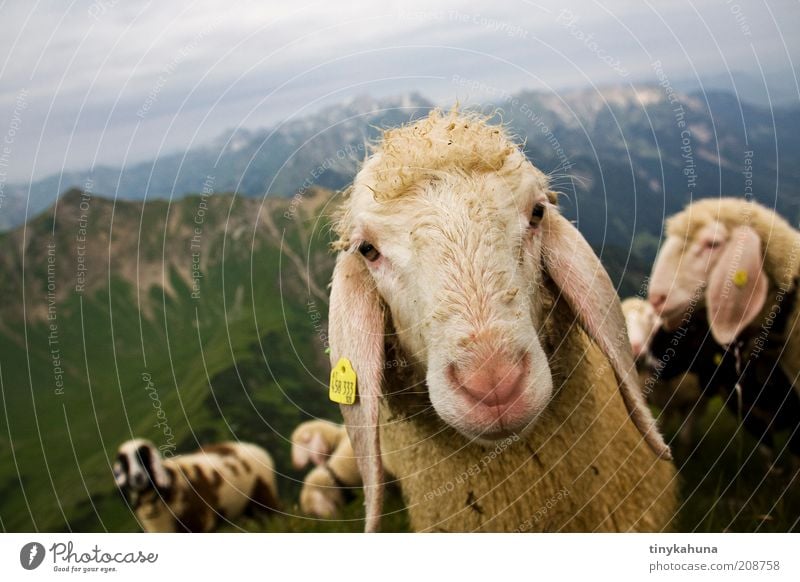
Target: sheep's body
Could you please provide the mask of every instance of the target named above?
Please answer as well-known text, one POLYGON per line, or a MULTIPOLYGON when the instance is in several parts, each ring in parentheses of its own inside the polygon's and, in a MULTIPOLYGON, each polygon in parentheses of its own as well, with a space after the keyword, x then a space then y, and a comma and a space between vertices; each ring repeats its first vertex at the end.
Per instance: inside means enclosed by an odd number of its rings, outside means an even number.
MULTIPOLYGON (((553 329, 570 329, 566 336, 550 334, 544 342, 550 358, 558 392, 530 434, 516 440, 513 436, 486 447, 470 441, 431 414, 416 414, 424 405, 418 392, 402 390, 400 385, 388 387, 381 413, 381 447, 387 470, 397 478, 415 531, 562 531, 581 532, 604 531, 668 531, 676 508, 676 480, 674 465, 659 460, 642 440, 620 400, 614 375, 602 353, 574 323, 574 314, 560 301, 548 320, 553 329), (563 370, 557 363, 569 361, 567 354, 586 354, 578 366, 563 370)), ((404 387, 415 385, 413 377, 397 378, 404 387)))
POLYGON ((148 478, 146 488, 129 493, 137 518, 146 532, 212 532, 222 521, 235 519, 246 513, 275 509, 279 506, 273 460, 269 454, 260 447, 248 443, 232 442, 206 446, 194 453, 162 459, 156 456, 158 451, 146 441, 128 441, 138 450, 141 446, 150 447, 152 464, 160 462, 161 467, 146 469, 147 473, 155 476, 148 478))
MULTIPOLYGON (((795 455, 800 455, 800 352, 800 302, 797 298, 800 269, 800 233, 773 211, 753 202, 733 197, 696 201, 667 221, 667 239, 659 252, 651 277, 650 300, 672 319, 703 319, 715 341, 730 347, 725 358, 723 373, 715 373, 717 386, 734 414, 742 417, 745 428, 766 444, 771 444, 771 432, 784 429, 792 431, 789 446, 795 455)), ((694 360, 697 348, 684 343, 679 347, 686 359, 694 360)))
POLYGON ((800 378, 800 302, 796 302, 790 314, 781 313, 781 306, 787 293, 796 288, 796 281, 800 273, 800 233, 785 220, 774 212, 758 204, 737 198, 713 198, 696 201, 667 221, 666 235, 691 240, 700 229, 715 221, 732 230, 738 226, 746 225, 755 231, 762 244, 763 269, 768 281, 767 300, 762 310, 753 320, 749 332, 757 336, 762 325, 779 314, 788 318, 786 326, 788 331, 780 362, 782 368, 789 378, 800 378))
POLYGON ((355 456, 351 443, 345 432, 327 462, 317 466, 310 471, 304 480, 303 487, 300 494, 300 506, 302 511, 309 515, 329 519, 337 516, 351 494, 351 489, 362 486, 362 482, 355 456))

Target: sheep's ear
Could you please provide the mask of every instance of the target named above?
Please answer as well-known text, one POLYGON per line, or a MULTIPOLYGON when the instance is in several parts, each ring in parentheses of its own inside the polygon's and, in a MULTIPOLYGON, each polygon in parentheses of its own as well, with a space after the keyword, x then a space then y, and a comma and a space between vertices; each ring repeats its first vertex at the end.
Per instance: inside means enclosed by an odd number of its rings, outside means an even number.
POLYGON ((655 453, 667 459, 671 458, 670 451, 659 431, 639 386, 625 323, 618 296, 607 273, 589 245, 577 229, 558 213, 556 207, 549 206, 542 221, 543 259, 547 270, 586 331, 607 357, 617 376, 620 391, 632 421, 655 453))
POLYGON ((308 444, 308 450, 310 461, 316 466, 325 464, 331 452, 331 448, 321 432, 315 432, 312 436, 308 444))
POLYGON ((305 434, 306 438, 299 441, 301 442, 293 442, 291 451, 292 463, 295 469, 301 469, 308 465, 310 462, 317 466, 324 464, 331 452, 331 448, 324 437, 321 431, 314 431, 309 434, 305 434))
POLYGON ((751 227, 741 226, 733 230, 724 250, 710 276, 706 293, 707 313, 711 332, 715 340, 722 345, 728 345, 733 342, 743 329, 753 322, 765 305, 768 286, 767 278, 762 269, 761 241, 757 233, 751 227))
POLYGON ((341 405, 341 409, 363 481, 366 510, 365 531, 378 531, 383 499, 384 480, 379 438, 379 407, 384 360, 384 321, 383 304, 366 267, 360 257, 342 251, 337 259, 333 275, 330 295, 329 334, 331 364, 335 365, 343 357, 350 360, 357 377, 357 399, 354 405, 341 405))
POLYGON ((171 481, 164 467, 160 454, 154 445, 144 445, 139 448, 139 456, 143 465, 144 470, 149 477, 152 483, 159 489, 166 489, 171 485, 171 481))

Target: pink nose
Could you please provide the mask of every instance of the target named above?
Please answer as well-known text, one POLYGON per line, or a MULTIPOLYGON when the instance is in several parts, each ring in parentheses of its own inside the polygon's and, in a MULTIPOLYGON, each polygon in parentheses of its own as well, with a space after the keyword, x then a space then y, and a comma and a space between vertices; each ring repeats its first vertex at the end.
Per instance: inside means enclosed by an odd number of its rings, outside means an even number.
POLYGON ((505 406, 510 404, 520 397, 524 388, 529 369, 529 359, 527 354, 520 358, 509 358, 505 356, 494 356, 482 362, 477 362, 474 369, 459 369, 454 363, 449 366, 449 373, 452 383, 466 393, 471 399, 489 406, 505 406))

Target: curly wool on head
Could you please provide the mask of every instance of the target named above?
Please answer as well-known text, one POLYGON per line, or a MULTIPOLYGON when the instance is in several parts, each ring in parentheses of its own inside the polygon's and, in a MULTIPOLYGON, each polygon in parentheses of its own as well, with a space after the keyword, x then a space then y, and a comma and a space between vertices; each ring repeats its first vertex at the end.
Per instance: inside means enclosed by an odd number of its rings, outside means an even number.
MULTIPOLYGON (((407 195, 426 182, 456 175, 493 174, 503 179, 512 190, 518 187, 521 179, 531 168, 521 150, 522 145, 504 127, 488 123, 493 116, 461 111, 455 108, 447 112, 435 108, 427 117, 412 124, 385 130, 380 139, 373 147, 371 157, 366 161, 355 182, 344 194, 349 197, 354 190, 364 188, 369 190, 376 201, 389 201, 407 195)), ((341 238, 333 245, 337 251, 348 247, 352 228, 352 213, 349 205, 343 205, 334 221, 334 230, 341 238)), ((547 177, 537 170, 541 188, 547 190, 547 177)))
POLYGON ((747 225, 757 233, 764 246, 764 260, 763 269, 771 281, 784 288, 791 287, 800 267, 800 242, 797 231, 782 217, 775 212, 757 203, 741 198, 724 197, 698 200, 666 220, 666 235, 679 237, 686 241, 694 240, 698 232, 704 227, 716 221, 723 224, 730 230, 740 226, 747 225))

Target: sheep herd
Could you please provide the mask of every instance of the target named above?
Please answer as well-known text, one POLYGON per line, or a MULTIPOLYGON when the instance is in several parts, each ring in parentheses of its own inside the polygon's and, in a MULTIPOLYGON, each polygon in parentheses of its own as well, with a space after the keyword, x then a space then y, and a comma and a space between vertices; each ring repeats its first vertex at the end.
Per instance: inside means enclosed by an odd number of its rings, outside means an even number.
MULTIPOLYGON (((679 505, 678 476, 658 423, 671 414, 681 423, 677 443, 691 444, 696 421, 710 397, 720 394, 769 457, 774 456, 775 434, 788 429, 790 452, 800 456, 800 396, 795 382, 800 369, 800 332, 797 328, 796 284, 800 266, 800 234, 779 216, 753 202, 737 199, 701 200, 668 220, 665 239, 650 276, 648 297, 621 301, 598 257, 575 227, 561 215, 546 176, 531 163, 505 129, 474 113, 433 111, 426 119, 385 132, 346 193, 333 226, 337 256, 330 291, 329 330, 331 365, 351 364, 357 378, 355 403, 341 405, 343 426, 320 420, 303 423, 291 435, 292 463, 297 470, 312 466, 300 492, 299 509, 311 516, 334 519, 357 490, 363 490, 366 532, 379 530, 386 484, 400 488, 413 531, 668 531, 679 505)), ((208 446, 193 454, 162 460, 151 443, 139 439, 121 445, 113 472, 145 531, 208 531, 249 511, 280 511, 275 469, 269 453, 245 442, 208 446)))

